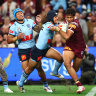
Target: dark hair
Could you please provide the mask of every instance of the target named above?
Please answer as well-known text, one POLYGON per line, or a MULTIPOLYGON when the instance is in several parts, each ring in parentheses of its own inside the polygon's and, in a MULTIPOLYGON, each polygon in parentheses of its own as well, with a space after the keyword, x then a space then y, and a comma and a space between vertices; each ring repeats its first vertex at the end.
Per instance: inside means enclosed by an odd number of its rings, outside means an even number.
POLYGON ((76 13, 80 14, 80 11, 76 10, 76 13))
POLYGON ((61 6, 57 9, 63 9, 64 10, 62 6, 61 6))
POLYGON ((75 16, 76 11, 72 8, 68 8, 65 12, 66 15, 70 15, 75 16))

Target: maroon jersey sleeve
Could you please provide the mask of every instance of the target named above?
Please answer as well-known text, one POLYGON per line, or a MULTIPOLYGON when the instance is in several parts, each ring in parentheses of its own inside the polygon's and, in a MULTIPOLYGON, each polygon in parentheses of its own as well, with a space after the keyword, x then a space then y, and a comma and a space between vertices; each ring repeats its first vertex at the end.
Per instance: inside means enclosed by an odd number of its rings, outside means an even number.
POLYGON ((70 30, 74 33, 75 32, 78 25, 77 23, 73 22, 68 25, 68 30, 70 30))

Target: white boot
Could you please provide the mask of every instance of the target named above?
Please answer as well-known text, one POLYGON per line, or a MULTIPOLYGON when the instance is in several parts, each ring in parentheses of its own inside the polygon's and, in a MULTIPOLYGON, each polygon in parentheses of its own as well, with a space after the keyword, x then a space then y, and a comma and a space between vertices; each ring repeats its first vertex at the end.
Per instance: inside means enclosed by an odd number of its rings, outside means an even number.
POLYGON ((12 93, 14 92, 10 89, 8 88, 3 90, 5 91, 3 92, 8 93, 12 93))

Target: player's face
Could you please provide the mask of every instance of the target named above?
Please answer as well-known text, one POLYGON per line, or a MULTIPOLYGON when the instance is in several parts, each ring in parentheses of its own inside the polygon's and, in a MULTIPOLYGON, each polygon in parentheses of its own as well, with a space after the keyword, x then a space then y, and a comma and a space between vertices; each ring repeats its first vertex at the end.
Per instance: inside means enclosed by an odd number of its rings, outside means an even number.
POLYGON ((58 20, 58 16, 54 16, 53 20, 55 24, 59 23, 57 22, 58 20))
POLYGON ((74 16, 70 15, 66 15, 66 20, 69 22, 67 23, 71 23, 74 19, 74 16))
POLYGON ((24 14, 22 12, 18 12, 17 14, 16 12, 16 18, 19 20, 23 20, 24 18, 24 14))

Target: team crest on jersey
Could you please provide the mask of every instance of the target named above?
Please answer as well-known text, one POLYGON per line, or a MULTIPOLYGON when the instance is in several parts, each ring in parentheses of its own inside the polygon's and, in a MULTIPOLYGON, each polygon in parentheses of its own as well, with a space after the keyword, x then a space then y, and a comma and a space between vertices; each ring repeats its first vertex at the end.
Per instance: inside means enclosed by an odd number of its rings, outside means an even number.
POLYGON ((31 28, 30 24, 27 24, 28 29, 31 30, 31 28))
POLYGON ((27 24, 27 27, 30 28, 30 24, 27 24))

